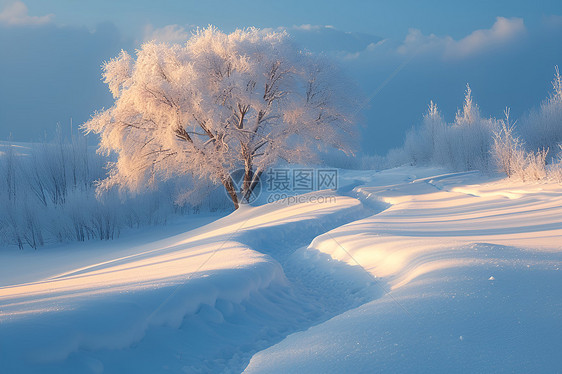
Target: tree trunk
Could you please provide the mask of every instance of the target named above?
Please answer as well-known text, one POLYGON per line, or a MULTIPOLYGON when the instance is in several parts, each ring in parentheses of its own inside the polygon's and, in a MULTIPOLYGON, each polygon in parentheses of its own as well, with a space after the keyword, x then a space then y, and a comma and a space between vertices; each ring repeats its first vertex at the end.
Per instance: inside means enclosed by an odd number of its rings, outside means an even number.
POLYGON ((231 177, 228 175, 221 177, 221 180, 226 190, 234 205, 235 209, 235 210, 239 208, 239 203, 238 198, 234 184, 231 177))
POLYGON ((259 181, 259 177, 261 176, 261 171, 254 172, 253 167, 253 159, 250 153, 248 152, 243 154, 245 165, 243 184, 242 193, 242 198, 247 202, 249 202, 253 192, 259 181))
POLYGON ((258 171, 255 173, 252 172, 252 177, 251 182, 249 186, 249 194, 248 198, 250 197, 258 183, 262 173, 262 171, 258 171))
POLYGON ((245 167, 243 183, 242 194, 243 199, 248 203, 251 196, 252 191, 251 190, 251 186, 253 177, 252 162, 251 158, 248 156, 249 157, 245 157, 245 167))

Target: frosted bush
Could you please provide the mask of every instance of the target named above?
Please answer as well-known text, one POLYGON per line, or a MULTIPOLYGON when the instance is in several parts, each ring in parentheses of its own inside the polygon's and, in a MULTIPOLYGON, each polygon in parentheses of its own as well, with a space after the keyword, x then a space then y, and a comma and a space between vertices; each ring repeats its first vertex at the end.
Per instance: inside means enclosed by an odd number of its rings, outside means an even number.
POLYGON ((562 144, 558 144, 558 154, 554 162, 550 165, 549 166, 547 173, 552 180, 559 183, 562 183, 562 144))
POLYGON ((510 177, 515 174, 521 175, 524 174, 527 156, 523 147, 523 142, 515 133, 515 127, 516 123, 510 121, 510 111, 507 107, 504 112, 505 116, 505 119, 499 121, 499 129, 493 132, 493 140, 492 155, 498 170, 510 177))
POLYGON ((2 149, 0 156, 0 237, 0 246, 37 247, 53 242, 78 241, 115 238, 125 229, 142 226, 166 223, 171 217, 201 211, 229 210, 228 199, 222 191, 205 190, 210 198, 191 201, 183 206, 176 205, 173 196, 179 185, 184 189, 195 188, 190 179, 172 180, 163 184, 159 191, 146 189, 135 194, 110 190, 98 199, 95 192, 96 182, 105 175, 108 158, 95 154, 87 145, 86 139, 82 136, 74 136, 68 141, 59 133, 54 141, 31 145, 25 154, 18 152, 18 148, 9 142, 1 143, 2 149))

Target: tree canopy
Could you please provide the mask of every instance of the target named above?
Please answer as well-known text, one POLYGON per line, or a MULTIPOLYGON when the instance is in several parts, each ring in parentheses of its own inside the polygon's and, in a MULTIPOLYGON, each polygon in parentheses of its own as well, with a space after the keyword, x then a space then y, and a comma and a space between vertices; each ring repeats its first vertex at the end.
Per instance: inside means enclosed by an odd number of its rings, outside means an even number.
POLYGON ((158 181, 185 174, 223 184, 236 208, 239 202, 248 198, 264 170, 280 160, 302 162, 311 159, 319 148, 330 147, 349 152, 353 136, 353 103, 337 69, 323 58, 301 50, 294 45, 286 33, 251 28, 226 34, 212 27, 197 31, 184 45, 147 42, 136 53, 136 60, 125 51, 103 65, 103 77, 115 99, 113 106, 97 113, 84 126, 85 131, 100 134, 99 152, 116 153, 118 159, 110 165, 108 177, 100 183, 100 190, 117 186, 135 190, 158 181), (241 191, 236 190, 230 174, 237 169, 244 169, 244 183, 241 191))

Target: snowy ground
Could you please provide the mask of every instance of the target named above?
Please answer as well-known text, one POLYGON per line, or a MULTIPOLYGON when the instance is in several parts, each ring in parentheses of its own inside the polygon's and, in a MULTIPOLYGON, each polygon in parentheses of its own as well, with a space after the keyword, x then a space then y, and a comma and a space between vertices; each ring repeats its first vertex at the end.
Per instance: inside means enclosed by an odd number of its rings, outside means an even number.
POLYGON ((138 238, 124 238, 108 245, 89 244, 84 248, 46 248, 37 252, 0 252, 0 373, 242 372, 257 373, 354 372, 556 372, 562 369, 562 271, 562 186, 547 183, 527 184, 487 179, 476 173, 445 174, 437 169, 400 168, 383 172, 341 172, 340 191, 314 193, 316 202, 284 202, 243 209, 208 224, 209 218, 190 223, 195 227, 176 236, 154 230, 138 238))

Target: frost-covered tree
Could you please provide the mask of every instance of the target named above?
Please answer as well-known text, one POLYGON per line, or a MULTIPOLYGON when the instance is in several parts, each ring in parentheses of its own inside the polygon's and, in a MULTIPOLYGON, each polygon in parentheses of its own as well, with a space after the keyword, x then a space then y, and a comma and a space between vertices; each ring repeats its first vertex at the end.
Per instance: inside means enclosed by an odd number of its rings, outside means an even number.
POLYGON ((512 122, 510 119, 510 109, 506 108, 504 112, 505 118, 499 121, 499 128, 493 132, 493 140, 492 155, 499 171, 504 173, 509 177, 518 172, 518 171, 525 162, 525 157, 526 159, 523 143, 520 138, 516 135, 515 130, 516 121, 512 122))
POLYGON ((440 157, 445 142, 438 143, 443 140, 442 138, 445 133, 447 124, 443 120, 435 103, 431 101, 425 114, 424 114, 421 126, 412 128, 407 132, 403 147, 403 151, 406 157, 404 161, 414 165, 425 165, 433 162, 435 158, 440 157))
POLYGON ((470 86, 467 83, 465 94, 465 98, 463 108, 458 111, 454 122, 452 126, 452 135, 451 139, 452 147, 455 151, 452 154, 454 168, 460 170, 489 170, 491 165, 490 152, 492 144, 492 135, 497 126, 496 121, 490 118, 482 118, 478 105, 474 102, 470 86))
MULTIPOLYGON (((491 152, 499 172, 505 173, 509 178, 514 176, 523 181, 530 180, 540 180, 547 176, 546 164, 545 160, 549 150, 544 148, 534 152, 525 150, 525 145, 521 139, 515 133, 515 122, 511 122, 509 116, 509 109, 505 109, 505 119, 499 121, 499 129, 494 131, 493 140, 493 146, 491 152)), ((556 168, 552 168, 551 172, 556 173, 556 168)))
POLYGON ((492 135, 497 126, 496 120, 492 119, 482 118, 477 105, 473 100, 472 92, 470 87, 467 83, 463 107, 457 111, 454 122, 448 123, 444 120, 435 104, 431 102, 420 126, 413 128, 407 132, 403 147, 392 151, 388 156, 390 165, 396 165, 406 162, 415 165, 437 165, 456 170, 489 170, 491 162, 490 157, 490 151, 492 144, 492 135))
POLYGON ((552 84, 553 90, 548 98, 542 103, 538 109, 532 111, 520 121, 522 135, 530 149, 549 149, 550 153, 547 158, 547 161, 552 161, 550 160, 558 148, 558 143, 562 143, 562 79, 557 65, 555 68, 555 75, 552 84))
POLYGON ((252 28, 225 34, 213 27, 197 31, 183 46, 147 42, 137 51, 136 60, 125 51, 105 64, 103 75, 115 99, 113 107, 96 114, 84 127, 86 131, 100 134, 100 152, 117 154, 117 161, 110 165, 109 176, 100 183, 100 191, 115 186, 136 190, 143 186, 178 175, 189 175, 223 185, 237 208, 240 201, 248 200, 263 170, 281 159, 290 162, 301 162, 313 156, 315 148, 331 146, 348 152, 352 133, 351 108, 334 68, 322 59, 296 49, 286 34, 252 28), (241 192, 236 190, 231 174, 236 169, 245 170, 241 192))

